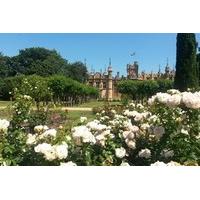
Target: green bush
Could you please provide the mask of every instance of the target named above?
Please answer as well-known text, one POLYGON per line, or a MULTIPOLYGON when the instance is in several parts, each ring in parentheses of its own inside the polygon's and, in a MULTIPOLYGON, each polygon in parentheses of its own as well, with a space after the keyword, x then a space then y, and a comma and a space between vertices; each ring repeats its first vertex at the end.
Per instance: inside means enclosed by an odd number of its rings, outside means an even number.
POLYGON ((173 88, 173 81, 169 80, 143 80, 145 81, 137 80, 122 80, 124 81, 120 81, 117 86, 120 93, 129 97, 130 99, 135 100, 143 100, 148 98, 158 92, 165 92, 170 89, 173 88))
POLYGON ((86 85, 79 82, 63 76, 61 76, 55 75, 57 76, 52 76, 48 78, 48 85, 50 88, 53 94, 53 97, 54 103, 59 102, 59 103, 63 103, 65 104, 70 103, 71 105, 85 102, 86 101, 90 98, 97 98, 98 96, 98 91, 97 89, 86 85))
POLYGON ((0 96, 1 100, 11 100, 9 99, 13 97, 12 91, 13 93, 14 88, 19 88, 25 76, 16 76, 14 77, 9 77, 4 79, 0 79, 0 96))

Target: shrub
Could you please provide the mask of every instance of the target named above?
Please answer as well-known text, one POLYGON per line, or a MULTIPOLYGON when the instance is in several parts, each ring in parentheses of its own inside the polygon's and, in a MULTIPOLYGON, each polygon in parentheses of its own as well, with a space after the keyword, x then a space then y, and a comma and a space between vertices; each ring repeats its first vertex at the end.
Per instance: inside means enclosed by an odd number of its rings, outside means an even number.
POLYGON ((163 79, 155 81, 156 80, 143 80, 145 81, 137 80, 128 80, 120 81, 117 86, 120 93, 121 93, 124 95, 126 95, 133 100, 137 100, 137 101, 146 99, 155 94, 158 92, 165 92, 170 89, 173 88, 173 81, 169 80, 161 80, 163 79))
MULTIPOLYGON (((126 107, 106 105, 103 109, 99 109, 95 120, 89 121, 83 118, 80 119, 80 123, 71 129, 60 126, 57 130, 50 128, 43 124, 35 126, 33 132, 31 133, 21 125, 14 126, 6 120, 0 120, 0 163, 3 165, 63 165, 68 166, 83 165, 87 166, 94 165, 107 165, 138 166, 142 165, 163 166, 192 165, 200 165, 200 128, 199 124, 200 114, 200 92, 180 92, 176 90, 170 90, 165 93, 158 93, 150 98, 147 105, 129 103, 126 107)), ((22 99, 16 98, 16 104, 21 107, 21 113, 15 113, 20 117, 18 122, 23 122, 23 119, 28 119, 30 114, 29 109, 29 100, 22 95, 22 99)))

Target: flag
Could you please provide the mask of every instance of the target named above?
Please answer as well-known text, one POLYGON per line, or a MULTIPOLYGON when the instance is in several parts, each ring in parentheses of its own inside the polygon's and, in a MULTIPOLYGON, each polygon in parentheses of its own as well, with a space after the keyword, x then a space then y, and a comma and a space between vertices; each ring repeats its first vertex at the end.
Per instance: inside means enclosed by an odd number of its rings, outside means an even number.
POLYGON ((135 52, 134 52, 129 55, 133 56, 135 55, 135 52))

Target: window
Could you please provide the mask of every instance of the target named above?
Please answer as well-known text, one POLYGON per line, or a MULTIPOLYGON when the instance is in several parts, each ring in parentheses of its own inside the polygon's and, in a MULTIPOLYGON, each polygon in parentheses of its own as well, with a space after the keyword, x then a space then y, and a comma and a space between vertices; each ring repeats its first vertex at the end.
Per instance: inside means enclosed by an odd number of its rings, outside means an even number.
POLYGON ((96 82, 96 87, 99 88, 100 84, 99 82, 96 82))
POLYGON ((106 82, 103 82, 103 89, 106 89, 106 82))

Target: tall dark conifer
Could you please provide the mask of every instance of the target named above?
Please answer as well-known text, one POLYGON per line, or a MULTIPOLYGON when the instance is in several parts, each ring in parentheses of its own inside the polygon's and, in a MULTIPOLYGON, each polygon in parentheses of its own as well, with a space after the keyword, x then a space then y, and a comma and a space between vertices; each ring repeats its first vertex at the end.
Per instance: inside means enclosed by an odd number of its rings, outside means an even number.
POLYGON ((176 71, 174 84, 175 88, 179 89, 180 91, 184 91, 188 89, 189 88, 197 88, 198 86, 198 73, 196 55, 196 51, 197 45, 195 35, 194 33, 179 33, 177 34, 176 59, 176 71))
POLYGON ((197 56, 197 65, 198 75, 199 85, 200 83, 200 53, 198 53, 197 56))

